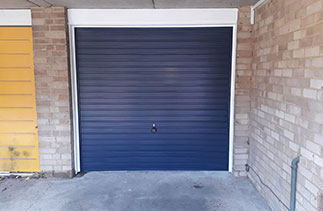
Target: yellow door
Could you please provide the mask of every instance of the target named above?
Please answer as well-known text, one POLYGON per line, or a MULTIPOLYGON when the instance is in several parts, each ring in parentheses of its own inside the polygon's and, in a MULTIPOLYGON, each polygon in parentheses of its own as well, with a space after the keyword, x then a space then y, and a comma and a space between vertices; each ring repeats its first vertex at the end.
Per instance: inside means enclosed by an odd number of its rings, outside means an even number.
POLYGON ((36 106, 33 55, 32 27, 0 27, 0 171, 21 172, 40 172, 39 165, 38 136, 36 106))

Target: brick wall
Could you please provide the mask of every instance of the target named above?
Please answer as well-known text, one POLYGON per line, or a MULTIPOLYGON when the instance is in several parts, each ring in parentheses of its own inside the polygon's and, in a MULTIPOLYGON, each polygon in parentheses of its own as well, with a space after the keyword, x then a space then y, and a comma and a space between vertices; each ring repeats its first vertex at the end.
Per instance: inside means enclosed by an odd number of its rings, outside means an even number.
POLYGON ((65 8, 61 7, 56 7, 42 8, 38 7, 31 9, 32 13, 32 22, 34 49, 35 79, 36 83, 36 94, 38 121, 39 135, 40 165, 42 171, 55 174, 66 173, 71 174, 72 170, 72 153, 71 134, 70 103, 69 82, 67 32, 67 21, 65 8))
POLYGON ((249 163, 253 170, 249 171, 249 176, 256 185, 273 210, 287 210, 274 196, 268 189, 261 184, 255 173, 272 189, 282 202, 289 206, 291 168, 290 164, 293 158, 300 154, 301 160, 299 167, 297 190, 297 211, 311 211, 318 210, 318 191, 323 189, 323 69, 323 0, 268 0, 263 5, 256 9, 255 22, 253 29, 253 68, 251 102, 249 163))
MULTIPOLYGON (((61 7, 38 8, 32 8, 32 14, 35 60, 35 69, 37 100, 37 104, 39 131, 40 152, 41 170, 48 172, 68 172, 72 171, 71 146, 70 107, 68 68, 68 49, 66 31, 66 10, 61 7)), ((238 37, 237 46, 236 87, 235 110, 235 123, 234 164, 233 168, 236 176, 246 176, 245 165, 248 159, 248 138, 250 103, 250 92, 251 70, 250 65, 252 52, 251 43, 250 7, 241 7, 239 13, 238 37)))
POLYGON ((235 176, 246 176, 245 166, 248 162, 249 134, 249 124, 250 102, 251 78, 252 68, 251 70, 252 50, 252 41, 251 36, 252 26, 250 23, 250 7, 239 7, 239 15, 237 31, 237 50, 236 73, 235 105, 235 116, 234 159, 234 163, 233 168, 235 176))
MULTIPOLYGON (((32 17, 34 44, 34 53, 38 119, 41 169, 46 172, 70 172, 72 169, 72 160, 70 106, 68 67, 68 60, 67 29, 66 10, 61 7, 40 8, 32 8, 32 17)), ((237 54, 235 120, 234 167, 235 176, 246 176, 245 165, 248 159, 248 138, 250 103, 250 88, 251 70, 250 66, 252 50, 251 43, 250 7, 240 7, 238 31, 237 54)))
POLYGON ((319 211, 323 210, 323 193, 322 191, 319 195, 318 200, 318 211, 319 211))

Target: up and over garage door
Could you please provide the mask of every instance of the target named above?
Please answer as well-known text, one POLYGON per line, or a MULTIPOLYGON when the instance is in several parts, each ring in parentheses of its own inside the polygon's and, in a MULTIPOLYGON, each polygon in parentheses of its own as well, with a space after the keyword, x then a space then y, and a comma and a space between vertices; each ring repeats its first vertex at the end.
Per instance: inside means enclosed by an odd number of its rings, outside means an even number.
POLYGON ((75 28, 76 58, 76 73, 77 71, 81 171, 106 170, 228 170, 229 148, 230 90, 232 46, 232 27, 186 27, 182 28, 75 28))
MULTIPOLYGON (((40 171, 38 144, 38 133, 36 108, 35 87, 33 57, 33 51, 32 26, 1 26, 0 29, 0 171, 17 172, 36 172, 40 171)), ((21 10, 13 11, 4 10, 1 13, 0 23, 12 19, 21 14, 21 10), (8 13, 13 14, 8 17, 8 13)), ((30 15, 30 13, 22 11, 23 14, 30 15)))

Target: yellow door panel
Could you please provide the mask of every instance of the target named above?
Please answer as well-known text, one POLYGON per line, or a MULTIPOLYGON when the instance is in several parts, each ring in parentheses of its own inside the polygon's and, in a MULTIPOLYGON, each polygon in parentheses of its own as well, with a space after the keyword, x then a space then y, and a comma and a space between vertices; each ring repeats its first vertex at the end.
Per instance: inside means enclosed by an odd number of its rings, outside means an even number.
POLYGON ((32 108, 1 108, 0 106, 0 118, 2 121, 5 120, 33 120, 34 116, 34 109, 32 108))
POLYGON ((33 107, 35 102, 34 97, 33 95, 0 95, 0 107, 33 107))
POLYGON ((34 147, 29 147, 21 146, 23 147, 17 146, 0 146, 0 159, 9 158, 24 159, 22 158, 36 159, 38 155, 38 149, 37 149, 34 147))
POLYGON ((37 132, 35 130, 37 126, 37 124, 35 121, 31 120, 27 121, 0 121, 0 133, 33 133, 37 132))
POLYGON ((1 27, 0 30, 0 40, 29 40, 30 43, 32 43, 32 28, 30 27, 1 27))
POLYGON ((0 27, 0 171, 23 172, 40 172, 39 162, 38 139, 37 119, 35 93, 35 89, 33 57, 32 27, 0 27))
POLYGON ((20 54, 13 54, 15 55, 9 54, 0 54, 0 63, 2 67, 31 67, 34 61, 30 60, 31 56, 30 55, 20 54))
POLYGON ((34 92, 34 82, 32 81, 23 82, 7 81, 0 81, 0 94, 33 94, 34 92))
POLYGON ((16 172, 16 171, 23 172, 33 172, 40 171, 35 169, 39 169, 39 159, 0 159, 0 167, 1 171, 5 171, 16 172))
MULTIPOLYGON (((0 75, 0 81, 4 80, 5 81, 9 80, 13 81, 18 80, 29 80, 29 81, 33 80, 34 77, 33 76, 32 69, 30 68, 12 68, 4 69, 6 68, 1 68, 0 75)), ((1 86, 0 90, 0 92, 2 88, 1 86)))
POLYGON ((23 40, 16 40, 10 41, 4 40, 0 40, 0 53, 5 54, 29 54, 31 51, 32 45, 31 47, 31 43, 28 39, 27 41, 23 40))
POLYGON ((9 145, 14 146, 18 145, 25 146, 34 146, 35 144, 36 138, 37 138, 35 134, 1 134, 0 132, 0 146, 7 146, 9 145))

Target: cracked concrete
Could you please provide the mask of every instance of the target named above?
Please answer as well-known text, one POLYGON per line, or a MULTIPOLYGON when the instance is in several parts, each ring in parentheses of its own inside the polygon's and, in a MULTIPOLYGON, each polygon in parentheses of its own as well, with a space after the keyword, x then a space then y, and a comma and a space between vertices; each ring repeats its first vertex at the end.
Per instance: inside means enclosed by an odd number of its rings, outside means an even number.
POLYGON ((60 179, 56 178, 44 179, 7 179, 0 182, 0 211, 20 211, 24 210, 29 211, 96 211, 102 210, 121 211, 260 211, 258 210, 266 211, 270 210, 259 194, 247 178, 235 178, 227 172, 202 172, 198 171, 196 172, 92 172, 80 177, 69 179, 60 179))

